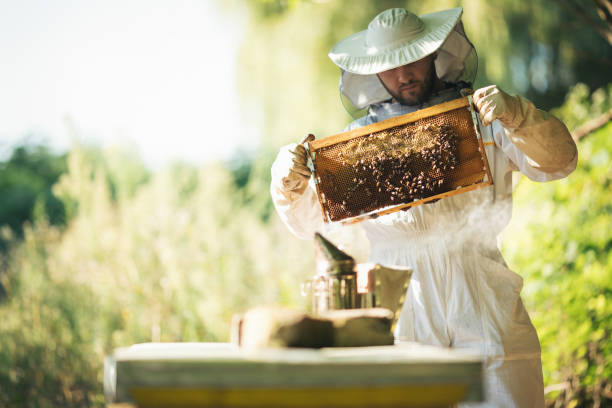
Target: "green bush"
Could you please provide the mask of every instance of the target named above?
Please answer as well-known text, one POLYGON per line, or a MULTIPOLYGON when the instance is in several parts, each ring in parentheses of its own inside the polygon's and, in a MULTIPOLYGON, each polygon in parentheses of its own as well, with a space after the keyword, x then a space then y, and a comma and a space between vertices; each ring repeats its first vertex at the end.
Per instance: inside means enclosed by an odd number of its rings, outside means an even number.
POLYGON ((102 405, 101 373, 98 358, 101 350, 97 350, 100 332, 96 328, 96 318, 100 309, 98 300, 91 289, 78 284, 65 277, 58 276, 47 261, 60 242, 58 230, 41 222, 35 229, 25 227, 25 239, 13 254, 10 269, 2 277, 9 297, 0 308, 0 407, 46 407, 102 405))
MULTIPOLYGON (((612 123, 585 137, 579 144, 579 160, 577 168, 568 178, 551 183, 539 184, 522 178, 516 190, 514 217, 505 238, 504 253, 511 266, 525 276, 524 296, 541 341, 545 382, 549 387, 547 397, 553 406, 604 406, 612 402, 612 343, 610 339, 612 332, 612 224, 612 202, 610 198, 612 183, 612 123)), ((565 119, 569 114, 586 119, 596 113, 588 98, 584 96, 585 88, 579 85, 557 113, 565 119)), ((601 98, 605 93, 601 91, 594 98, 601 98)))
MULTIPOLYGON (((53 195, 51 189, 61 174, 66 171, 65 155, 54 155, 45 145, 31 145, 23 144, 14 147, 9 158, 0 163, 0 225, 11 229, 12 233, 20 237, 22 233, 22 226, 24 222, 33 220, 39 217, 45 217, 53 224, 60 225, 65 222, 64 208, 60 201, 53 195)), ((6 250, 10 239, 6 237, 0 236, 0 251, 6 250)))
POLYGON ((117 152, 91 152, 77 147, 68 155, 68 170, 54 187, 54 193, 65 202, 71 216, 70 224, 61 229, 51 225, 43 218, 24 229, 24 240, 8 254, 7 269, 0 274, 6 295, 0 309, 0 406, 102 406, 103 357, 115 348, 148 341, 228 341, 231 316, 259 304, 304 305, 299 293, 300 282, 309 277, 313 268, 311 243, 291 238, 277 217, 262 217, 268 198, 262 180, 255 178, 240 190, 230 171, 220 164, 210 164, 198 169, 183 165, 175 165, 152 176, 144 183, 140 177, 113 178, 110 163, 129 168, 128 156, 113 156, 117 152))

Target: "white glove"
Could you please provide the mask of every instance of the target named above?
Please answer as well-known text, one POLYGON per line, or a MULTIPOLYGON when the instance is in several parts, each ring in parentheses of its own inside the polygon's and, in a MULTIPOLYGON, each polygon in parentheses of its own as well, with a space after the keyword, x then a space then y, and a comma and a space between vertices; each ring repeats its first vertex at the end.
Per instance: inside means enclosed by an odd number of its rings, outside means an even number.
POLYGON ((315 231, 321 231, 323 220, 318 198, 314 188, 308 188, 310 173, 307 164, 306 151, 304 147, 304 142, 314 140, 314 136, 309 135, 298 145, 294 143, 280 148, 279 152, 271 167, 271 173, 270 194, 277 213, 282 221, 295 236, 302 239, 312 240, 315 231))
POLYGON ((307 153, 304 146, 304 143, 312 141, 315 139, 314 135, 310 134, 294 147, 287 150, 292 156, 290 160, 284 160, 284 166, 280 167, 281 181, 281 190, 285 196, 293 198, 302 195, 308 184, 309 179, 311 175, 311 171, 307 166, 307 153))
POLYGON ((492 85, 476 90, 473 95, 474 102, 480 114, 483 126, 489 126, 494 120, 498 119, 505 128, 518 128, 524 120, 524 113, 522 109, 524 101, 518 96, 511 96, 504 92, 495 85, 492 85))
POLYGON ((511 96, 504 92, 495 85, 491 85, 477 90, 473 93, 473 99, 484 126, 488 126, 495 120, 499 120, 513 144, 527 156, 531 165, 547 173, 553 173, 563 168, 576 159, 577 151, 575 143, 566 127, 560 120, 546 112, 538 109, 529 101, 519 96, 511 96))

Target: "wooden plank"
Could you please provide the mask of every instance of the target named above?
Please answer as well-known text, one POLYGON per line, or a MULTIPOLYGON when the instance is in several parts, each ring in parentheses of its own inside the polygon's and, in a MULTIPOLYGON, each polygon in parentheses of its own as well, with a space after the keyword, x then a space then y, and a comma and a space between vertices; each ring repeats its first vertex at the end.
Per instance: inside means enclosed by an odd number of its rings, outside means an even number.
POLYGON ((145 408, 174 407, 222 407, 245 408, 266 407, 275 408, 286 407, 293 408, 344 407, 348 408, 383 407, 435 407, 448 406, 463 400, 468 392, 467 384, 453 383, 431 385, 427 384, 373 387, 316 387, 294 388, 231 388, 223 389, 215 388, 133 387, 131 392, 139 407, 145 408))
POLYGON ((478 176, 470 179, 477 180, 479 176, 481 180, 486 172, 483 166, 483 160, 479 155, 470 159, 459 164, 453 172, 452 175, 455 177, 451 178, 449 176, 449 183, 453 189, 457 187, 464 186, 468 184, 462 181, 471 176, 478 176))
POLYGON ((268 349, 246 352, 230 344, 190 343, 154 343, 119 349, 106 360, 104 378, 104 389, 109 403, 134 403, 131 390, 135 388, 158 389, 162 388, 223 389, 313 389, 340 387, 360 389, 382 387, 441 386, 445 384, 461 384, 470 389, 466 400, 477 401, 482 398, 481 370, 483 365, 480 357, 448 349, 411 343, 403 343, 392 346, 314 349, 268 349))
POLYGON ((490 168, 490 167, 487 156, 485 147, 483 143, 483 141, 481 137, 479 137, 478 140, 479 146, 479 150, 484 158, 485 169, 488 176, 488 179, 492 185, 493 182, 492 174, 490 168))
POLYGON ((407 123, 411 123, 421 119, 433 116, 456 109, 469 106, 468 97, 457 99, 426 108, 407 114, 391 118, 386 120, 345 132, 329 136, 322 139, 315 140, 309 143, 309 149, 312 151, 350 140, 354 138, 366 135, 392 127, 403 125, 407 123))

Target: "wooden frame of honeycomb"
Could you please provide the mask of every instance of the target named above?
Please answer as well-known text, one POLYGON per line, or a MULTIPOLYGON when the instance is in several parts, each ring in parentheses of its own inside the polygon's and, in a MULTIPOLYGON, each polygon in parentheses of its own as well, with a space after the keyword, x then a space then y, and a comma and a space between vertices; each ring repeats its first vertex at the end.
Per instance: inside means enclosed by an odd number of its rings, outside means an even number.
POLYGON ((326 222, 336 222, 351 223, 401 210, 493 184, 492 179, 471 96, 467 96, 350 131, 334 135, 307 143, 306 147, 309 154, 308 164, 312 171, 323 217, 326 222))

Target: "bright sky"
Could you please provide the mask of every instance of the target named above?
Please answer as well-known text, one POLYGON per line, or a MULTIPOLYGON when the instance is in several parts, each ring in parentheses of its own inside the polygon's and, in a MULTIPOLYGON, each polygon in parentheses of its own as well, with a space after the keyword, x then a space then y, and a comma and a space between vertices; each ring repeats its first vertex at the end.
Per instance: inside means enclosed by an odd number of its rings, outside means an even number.
POLYGON ((67 150, 74 137, 104 146, 122 144, 133 146, 150 166, 157 167, 176 159, 197 163, 214 158, 228 157, 239 145, 252 146, 258 135, 241 118, 235 84, 235 58, 248 13, 237 6, 230 10, 219 10, 219 2, 215 0, 0 0, 0 150, 29 134, 42 135, 57 150, 67 150))

